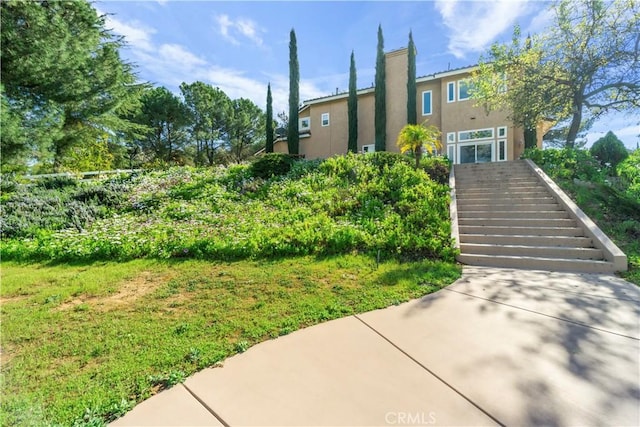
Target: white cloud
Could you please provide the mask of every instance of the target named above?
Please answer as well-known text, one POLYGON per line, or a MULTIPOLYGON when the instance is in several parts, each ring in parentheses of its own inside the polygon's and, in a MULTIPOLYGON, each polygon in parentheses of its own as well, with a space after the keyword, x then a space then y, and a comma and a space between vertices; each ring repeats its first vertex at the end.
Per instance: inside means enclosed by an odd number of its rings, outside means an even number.
MULTIPOLYGON (((106 28, 112 29, 114 33, 124 36, 126 42, 132 47, 146 51, 152 51, 151 36, 156 33, 155 29, 147 27, 138 21, 132 21, 128 23, 123 22, 117 19, 112 15, 107 15, 105 19, 106 28)), ((98 14, 102 14, 99 10, 98 14)))
MULTIPOLYGON (((153 37, 157 30, 147 27, 137 21, 124 22, 107 15, 107 27, 112 29, 115 33, 125 36, 134 62, 147 71, 154 84, 164 86, 176 91, 182 82, 193 82, 199 80, 221 89, 232 99, 245 98, 252 100, 255 104, 264 109, 266 105, 267 82, 271 81, 274 113, 288 110, 289 79, 287 75, 265 75, 263 80, 247 76, 246 72, 213 64, 195 54, 183 45, 172 43, 158 44, 153 42, 153 37)), ((221 15, 216 18, 219 25, 219 31, 229 41, 239 44, 235 37, 244 37, 261 46, 260 30, 251 20, 241 19, 234 22, 226 15, 221 15)), ((330 79, 338 76, 328 76, 319 81, 302 79, 300 83, 300 99, 305 100, 327 95, 331 92, 318 87, 331 87, 330 79)))
POLYGON ((442 17, 444 25, 450 30, 448 48, 450 53, 459 58, 464 58, 467 53, 477 53, 486 49, 503 32, 512 28, 518 18, 526 14, 529 10, 528 2, 519 0, 477 1, 436 0, 435 7, 442 17))
POLYGON ((554 19, 554 12, 550 8, 546 7, 537 14, 532 18, 529 24, 526 29, 523 28, 525 34, 534 34, 543 32, 546 29, 553 23, 554 19))
POLYGON ((236 45, 240 44, 239 37, 243 37, 249 40, 257 46, 263 46, 263 40, 260 34, 265 31, 257 25, 254 21, 244 18, 239 18, 234 21, 226 14, 215 16, 215 19, 218 25, 218 32, 227 40, 236 45))

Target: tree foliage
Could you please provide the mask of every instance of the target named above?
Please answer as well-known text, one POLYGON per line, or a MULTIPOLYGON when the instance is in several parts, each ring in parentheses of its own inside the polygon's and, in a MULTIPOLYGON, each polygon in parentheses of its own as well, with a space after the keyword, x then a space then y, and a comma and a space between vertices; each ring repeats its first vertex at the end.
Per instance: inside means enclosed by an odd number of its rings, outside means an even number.
POLYGON ((138 89, 131 65, 120 60, 119 49, 124 42, 106 30, 104 18, 86 1, 15 1, 1 2, 1 71, 3 107, 7 108, 7 113, 2 115, 2 125, 10 130, 2 139, 3 151, 3 162, 22 163, 31 159, 31 150, 35 148, 42 161, 52 160, 52 166, 58 169, 73 147, 95 142, 107 130, 123 130, 132 126, 123 118, 135 104, 131 100, 138 89))
POLYGON ((378 26, 378 35, 375 77, 375 114, 374 118, 375 134, 375 151, 386 151, 386 69, 386 61, 384 51, 384 40, 381 25, 378 26))
POLYGON ((417 124, 417 102, 416 98, 417 94, 416 83, 416 50, 411 30, 409 34, 408 51, 407 85, 407 124, 417 124))
POLYGON ((146 91, 142 97, 142 106, 135 118, 136 122, 147 127, 148 131, 137 143, 143 152, 147 154, 148 160, 168 164, 183 164, 186 156, 184 151, 187 141, 187 134, 186 129, 189 122, 189 113, 186 106, 179 98, 164 87, 157 87, 146 91))
POLYGON ((239 163, 255 153, 265 142, 265 114, 260 108, 251 101, 245 98, 241 98, 232 101, 232 112, 228 127, 228 140, 229 154, 232 160, 239 163))
POLYGON ((595 157, 604 166, 610 166, 614 171, 618 164, 624 160, 629 156, 629 152, 624 145, 613 132, 609 131, 605 136, 597 140, 590 149, 591 155, 595 157))
POLYGON ((517 27, 511 45, 494 44, 481 62, 480 69, 475 78, 476 89, 473 96, 490 109, 509 108, 512 112, 511 117, 516 124, 529 128, 545 120, 556 122, 569 121, 565 145, 574 147, 582 123, 591 117, 596 118, 611 111, 636 111, 640 106, 640 3, 633 0, 615 0, 608 2, 601 0, 557 0, 552 5, 553 22, 544 34, 530 36, 523 44, 517 27), (499 79, 504 75, 508 76, 508 91, 499 79))
POLYGON ((299 97, 299 81, 300 77, 299 70, 299 66, 297 54, 297 42, 295 32, 293 28, 290 33, 289 54, 289 71, 290 75, 289 86, 289 117, 287 138, 289 154, 295 155, 299 154, 299 125, 298 121, 299 97))
POLYGON ((401 153, 412 152, 415 158, 415 167, 417 170, 420 166, 420 161, 422 157, 423 151, 431 154, 443 148, 440 139, 441 133, 437 127, 433 125, 427 125, 426 122, 420 125, 414 124, 408 124, 403 127, 400 132, 396 144, 400 149, 401 153))
POLYGON ((357 88, 357 80, 355 60, 354 52, 352 51, 350 59, 349 87, 348 104, 348 151, 355 153, 357 152, 358 135, 358 111, 357 88))
POLYGON ((272 153, 274 149, 274 122, 273 115, 272 96, 270 82, 268 85, 266 106, 266 110, 265 139, 266 137, 265 149, 266 153, 272 153))
POLYGON ((195 145, 194 163, 199 166, 206 165, 211 166, 215 164, 217 151, 223 146, 226 135, 228 119, 231 113, 231 100, 221 89, 202 82, 198 81, 190 84, 183 82, 180 87, 187 113, 188 124, 187 129, 189 138, 195 145))

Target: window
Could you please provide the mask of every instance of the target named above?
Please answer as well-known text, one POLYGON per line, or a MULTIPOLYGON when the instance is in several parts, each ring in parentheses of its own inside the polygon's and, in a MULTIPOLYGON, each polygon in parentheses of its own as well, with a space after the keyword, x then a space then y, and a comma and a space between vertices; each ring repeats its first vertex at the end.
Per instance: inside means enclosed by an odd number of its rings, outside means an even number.
POLYGON ((449 82, 447 85, 447 102, 454 102, 455 100, 455 82, 449 82))
POLYGON ((310 130, 310 117, 303 117, 305 118, 300 118, 299 125, 299 130, 303 131, 304 130, 310 130))
POLYGON ((466 131, 458 132, 458 141, 468 141, 484 139, 492 139, 494 136, 494 128, 489 128, 487 129, 483 129, 466 131))
POLYGON ((447 133, 447 143, 455 143, 456 139, 456 135, 455 132, 449 132, 451 133, 447 133))
POLYGON ((321 116, 321 125, 324 127, 329 126, 330 122, 330 117, 329 113, 323 113, 321 116))
POLYGON ((461 101, 466 100, 470 98, 470 95, 473 90, 473 86, 469 80, 460 80, 458 83, 458 100, 461 101))
POLYGON ((447 150, 447 156, 450 161, 454 163, 455 163, 455 145, 448 145, 447 150))
POLYGON ((422 115, 431 115, 432 113, 432 91, 426 91, 422 93, 423 106, 422 111, 422 115))
POLYGON ((363 153, 370 153, 375 152, 375 144, 370 144, 368 145, 363 145, 362 150, 363 153))
POLYGON ((500 161, 506 161, 507 159, 507 151, 506 140, 500 140, 496 143, 498 144, 497 160, 500 161))
POLYGON ((498 136, 499 138, 503 138, 506 137, 507 133, 507 128, 505 127, 498 127, 498 136))

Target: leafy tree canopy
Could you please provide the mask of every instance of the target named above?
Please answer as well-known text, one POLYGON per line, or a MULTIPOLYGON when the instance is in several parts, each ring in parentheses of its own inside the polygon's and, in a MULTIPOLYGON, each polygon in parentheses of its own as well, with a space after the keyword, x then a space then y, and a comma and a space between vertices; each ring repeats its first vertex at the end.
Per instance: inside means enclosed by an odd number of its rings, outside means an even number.
POLYGON ((2 116, 3 123, 11 129, 22 128, 23 132, 10 132, 3 136, 3 146, 11 147, 3 162, 23 163, 34 148, 41 153, 51 152, 55 168, 59 167, 71 148, 79 144, 96 141, 106 130, 125 129, 131 124, 121 118, 135 106, 136 79, 131 66, 120 59, 119 50, 124 41, 107 31, 104 20, 87 1, 33 1, 14 0, 1 2, 1 72, 3 105, 9 110, 2 116))
POLYGON ((615 0, 608 2, 601 0, 557 0, 551 6, 553 21, 545 33, 528 37, 522 42, 520 31, 516 26, 511 44, 494 44, 482 59, 480 67, 474 78, 475 88, 473 96, 490 110, 507 108, 512 111, 511 117, 516 124, 530 128, 545 120, 554 123, 569 120, 566 138, 566 145, 573 148, 583 120, 599 117, 611 111, 632 112, 640 108, 640 3, 633 0, 615 0), (507 75, 507 83, 501 79, 507 75))
POLYGON ((623 142, 619 140, 615 134, 610 130, 605 136, 597 140, 590 149, 591 154, 600 161, 602 165, 609 166, 615 170, 618 164, 630 156, 623 142))

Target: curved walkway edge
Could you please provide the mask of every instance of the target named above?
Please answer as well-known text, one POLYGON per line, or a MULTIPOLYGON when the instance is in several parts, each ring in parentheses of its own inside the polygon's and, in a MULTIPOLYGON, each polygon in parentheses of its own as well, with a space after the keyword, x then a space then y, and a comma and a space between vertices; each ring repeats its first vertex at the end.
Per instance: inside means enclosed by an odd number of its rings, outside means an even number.
POLYGON ((111 426, 284 426, 527 425, 640 426, 640 288, 612 275, 553 272, 464 266, 462 278, 441 291, 401 305, 327 322, 260 344, 225 361, 224 367, 202 370, 183 383, 146 400, 111 426))

